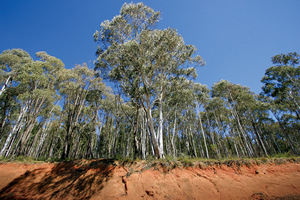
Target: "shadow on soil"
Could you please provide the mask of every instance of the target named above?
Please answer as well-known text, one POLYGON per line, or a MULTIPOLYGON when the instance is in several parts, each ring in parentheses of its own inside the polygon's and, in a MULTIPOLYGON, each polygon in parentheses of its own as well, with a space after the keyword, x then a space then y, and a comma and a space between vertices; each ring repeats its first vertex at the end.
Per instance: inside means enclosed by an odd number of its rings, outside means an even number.
POLYGON ((56 164, 49 172, 44 168, 36 169, 32 171, 28 171, 14 180, 8 185, 0 191, 0 199, 39 199, 37 198, 46 199, 89 199, 96 191, 100 191, 113 174, 114 164, 114 160, 106 159, 100 160, 92 160, 86 161, 82 160, 66 162, 56 164))

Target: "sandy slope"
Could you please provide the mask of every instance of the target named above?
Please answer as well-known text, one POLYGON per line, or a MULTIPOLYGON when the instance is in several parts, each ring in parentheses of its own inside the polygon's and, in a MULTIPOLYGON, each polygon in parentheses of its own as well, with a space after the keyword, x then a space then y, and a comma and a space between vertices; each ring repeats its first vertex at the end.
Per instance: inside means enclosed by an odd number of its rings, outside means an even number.
POLYGON ((289 162, 278 165, 274 163, 259 165, 240 165, 232 164, 215 165, 211 166, 203 164, 197 164, 193 167, 187 167, 162 166, 159 164, 141 162, 130 165, 121 165, 111 160, 81 160, 67 163, 53 164, 44 163, 40 164, 4 163, 0 164, 0 199, 179 199, 275 199, 300 199, 300 163, 289 162))

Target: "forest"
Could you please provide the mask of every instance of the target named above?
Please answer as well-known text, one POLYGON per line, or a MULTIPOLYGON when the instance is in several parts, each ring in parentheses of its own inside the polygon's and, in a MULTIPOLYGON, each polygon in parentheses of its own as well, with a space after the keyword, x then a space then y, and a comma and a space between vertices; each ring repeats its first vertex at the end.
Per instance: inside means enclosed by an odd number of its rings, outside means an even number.
POLYGON ((78 65, 73 68, 66 68, 61 60, 42 51, 36 53, 34 57, 22 49, 5 50, 0 55, 0 157, 15 158, 20 156, 36 158, 80 159, 105 158, 132 158, 136 159, 185 157, 215 159, 230 158, 261 157, 287 153, 295 155, 300 154, 300 78, 300 55, 295 52, 286 52, 272 57, 269 67, 261 79, 263 86, 260 94, 256 94, 247 87, 222 79, 210 88, 194 81, 197 74, 195 70, 206 62, 197 53, 196 46, 185 44, 182 37, 175 29, 169 28, 162 30, 156 28, 162 14, 141 3, 125 3, 119 14, 112 19, 102 22, 99 30, 94 33, 94 40, 97 45, 94 69, 90 69, 86 64, 78 65))

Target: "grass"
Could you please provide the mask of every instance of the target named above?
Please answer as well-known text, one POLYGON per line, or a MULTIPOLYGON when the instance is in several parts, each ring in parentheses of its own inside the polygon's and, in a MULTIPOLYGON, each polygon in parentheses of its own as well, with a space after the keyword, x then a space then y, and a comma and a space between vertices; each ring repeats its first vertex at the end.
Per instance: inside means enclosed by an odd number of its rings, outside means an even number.
MULTIPOLYGON (((291 155, 290 153, 286 153, 282 154, 278 154, 266 157, 246 158, 248 157, 240 158, 235 157, 218 159, 196 158, 191 158, 187 156, 174 157, 167 156, 162 159, 154 159, 153 157, 149 157, 145 160, 135 159, 128 157, 113 159, 112 160, 116 161, 117 165, 126 166, 128 167, 136 164, 143 163, 147 169, 154 168, 164 168, 168 170, 176 168, 187 167, 197 167, 204 168, 210 166, 220 166, 224 165, 231 166, 237 166, 239 167, 243 165, 250 167, 253 165, 258 165, 270 163, 281 164, 288 162, 300 162, 300 156, 291 155)), ((37 163, 50 162, 52 163, 57 162, 66 162, 71 161, 76 159, 66 159, 64 160, 56 158, 39 157, 37 158, 19 156, 8 158, 4 157, 0 157, 0 163, 9 162, 37 163)))
POLYGON ((43 163, 48 162, 52 163, 57 162, 61 162, 71 160, 69 159, 64 160, 60 159, 51 157, 52 158, 40 157, 36 158, 30 157, 21 156, 13 157, 6 157, 0 156, 0 163, 11 162, 15 162, 30 163, 34 164, 35 163, 43 163))
POLYGON ((154 160, 153 159, 147 160, 148 163, 152 163, 152 166, 156 166, 159 165, 166 168, 170 169, 178 167, 198 167, 203 168, 216 166, 220 166, 225 165, 229 167, 235 166, 239 167, 244 166, 250 167, 253 165, 258 165, 265 164, 269 163, 282 164, 289 162, 293 162, 298 163, 300 162, 300 156, 297 156, 287 153, 283 154, 278 154, 266 157, 260 157, 250 158, 246 157, 242 158, 235 157, 218 159, 196 158, 192 158, 185 156, 177 157, 175 158, 166 156, 164 159, 160 159, 154 160))
POLYGON ((300 156, 293 156, 285 154, 276 155, 267 157, 249 158, 235 158, 237 157, 229 158, 216 159, 196 158, 191 158, 186 156, 176 157, 175 158, 167 156, 163 159, 159 159, 149 158, 145 160, 133 159, 129 157, 115 159, 111 158, 103 158, 87 160, 88 159, 70 159, 62 160, 54 158, 44 158, 46 157, 35 158, 19 156, 18 157, 10 158, 0 157, 0 163, 15 162, 27 163, 32 164, 50 162, 67 163, 71 163, 81 167, 86 165, 91 166, 96 164, 95 168, 98 168, 99 163, 104 164, 107 166, 110 165, 123 167, 127 172, 126 177, 130 176, 134 173, 140 173, 146 170, 150 170, 159 171, 166 174, 170 172, 171 170, 176 169, 192 168, 209 169, 221 168, 227 166, 239 171, 242 166, 250 167, 257 165, 270 163, 274 163, 277 165, 283 164, 289 162, 300 163, 300 156))

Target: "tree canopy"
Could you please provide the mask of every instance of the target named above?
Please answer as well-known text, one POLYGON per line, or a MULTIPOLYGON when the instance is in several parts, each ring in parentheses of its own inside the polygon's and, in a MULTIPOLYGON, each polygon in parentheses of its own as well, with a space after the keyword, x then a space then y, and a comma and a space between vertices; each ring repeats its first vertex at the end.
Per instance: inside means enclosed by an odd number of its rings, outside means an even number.
POLYGON ((261 81, 263 85, 261 94, 255 94, 247 87, 222 79, 211 87, 195 82, 197 67, 205 65, 205 61, 197 53, 196 47, 185 43, 183 37, 173 28, 156 29, 162 14, 141 3, 125 3, 122 7, 120 13, 112 19, 102 22, 99 30, 94 33, 94 39, 97 44, 95 67, 91 70, 85 63, 67 68, 61 60, 42 51, 32 57, 22 49, 5 50, 0 55, 0 156, 5 157, 27 156, 39 159, 46 158, 74 159, 81 158, 137 158, 194 157, 211 158, 256 157, 287 153, 299 155, 300 146, 299 125, 300 110, 299 81, 299 56, 296 52, 276 55, 271 59, 274 66, 268 68, 261 81), (107 86, 114 84, 114 89, 107 86))

